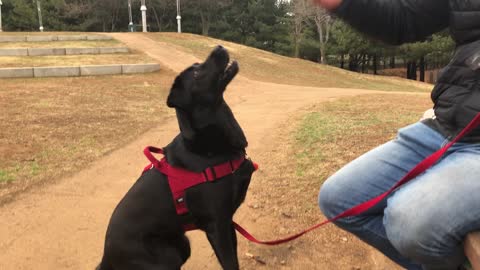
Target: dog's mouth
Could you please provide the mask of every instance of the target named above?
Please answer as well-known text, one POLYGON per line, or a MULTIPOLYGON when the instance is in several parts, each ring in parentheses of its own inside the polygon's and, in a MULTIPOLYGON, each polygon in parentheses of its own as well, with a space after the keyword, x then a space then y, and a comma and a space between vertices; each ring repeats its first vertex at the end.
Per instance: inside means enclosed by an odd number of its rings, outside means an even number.
POLYGON ((239 66, 237 61, 235 60, 229 63, 228 63, 224 71, 224 73, 222 78, 226 83, 227 84, 236 76, 239 70, 239 66))
POLYGON ((209 58, 206 62, 212 61, 217 67, 221 75, 221 79, 229 83, 238 72, 239 70, 238 61, 230 61, 230 56, 227 50, 223 46, 219 45, 214 49, 209 58))

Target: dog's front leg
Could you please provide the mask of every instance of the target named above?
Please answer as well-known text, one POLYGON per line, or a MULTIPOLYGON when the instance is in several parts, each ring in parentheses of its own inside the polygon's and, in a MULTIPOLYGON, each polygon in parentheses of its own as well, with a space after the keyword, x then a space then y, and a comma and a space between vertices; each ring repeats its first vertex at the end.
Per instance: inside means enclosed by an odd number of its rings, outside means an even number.
POLYGON ((223 269, 228 270, 235 270, 239 269, 239 266, 237 252, 237 240, 235 231, 234 227, 232 223, 225 222, 212 223, 208 226, 206 231, 208 240, 212 246, 219 261, 223 269))

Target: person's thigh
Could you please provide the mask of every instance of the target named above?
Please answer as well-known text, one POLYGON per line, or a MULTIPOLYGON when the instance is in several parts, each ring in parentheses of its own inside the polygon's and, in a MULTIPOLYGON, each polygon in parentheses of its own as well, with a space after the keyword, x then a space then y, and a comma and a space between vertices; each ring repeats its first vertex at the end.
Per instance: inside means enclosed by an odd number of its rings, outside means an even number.
POLYGON ((450 269, 462 263, 464 256, 462 246, 465 235, 474 230, 480 229, 480 174, 480 145, 457 144, 441 161, 422 175, 418 177, 396 192, 388 201, 388 205, 385 211, 384 223, 386 230, 387 236, 396 249, 405 256, 426 265, 425 269, 450 269))
MULTIPOLYGON (((333 217, 358 204, 366 201, 383 193, 389 189, 416 165, 428 156, 439 149, 446 140, 443 136, 422 123, 417 123, 398 130, 397 138, 365 154, 348 164, 329 178, 323 185, 320 191, 319 198, 319 202, 322 212, 329 218, 333 217)), ((386 206, 386 200, 369 211, 367 214, 379 214, 383 215, 383 211, 386 206)))

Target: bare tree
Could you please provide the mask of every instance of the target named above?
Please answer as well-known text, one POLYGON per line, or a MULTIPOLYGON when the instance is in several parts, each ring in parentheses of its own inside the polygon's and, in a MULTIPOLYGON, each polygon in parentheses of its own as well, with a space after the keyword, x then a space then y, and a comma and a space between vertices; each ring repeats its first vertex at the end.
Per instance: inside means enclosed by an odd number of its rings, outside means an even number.
POLYGON ((149 11, 153 13, 153 16, 159 32, 160 32, 165 28, 169 26, 172 20, 168 20, 169 17, 176 16, 175 9, 175 5, 176 5, 175 1, 169 0, 147 0, 147 4, 149 7, 149 11))
POLYGON ((320 63, 326 64, 326 46, 329 40, 330 32, 330 28, 332 23, 332 19, 329 13, 324 9, 314 5, 311 9, 313 12, 312 17, 315 23, 319 37, 320 47, 320 63))
POLYGON ((300 45, 302 41, 304 34, 304 30, 307 24, 308 23, 311 5, 309 4, 310 0, 293 0, 291 3, 291 9, 290 16, 292 17, 292 21, 294 49, 294 57, 299 57, 300 49, 300 45))

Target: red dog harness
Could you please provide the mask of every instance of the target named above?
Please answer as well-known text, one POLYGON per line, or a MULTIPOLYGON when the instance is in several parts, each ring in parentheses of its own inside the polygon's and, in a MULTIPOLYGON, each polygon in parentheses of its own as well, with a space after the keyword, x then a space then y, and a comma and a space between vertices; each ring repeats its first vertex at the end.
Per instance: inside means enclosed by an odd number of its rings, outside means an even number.
MULTIPOLYGON (((155 158, 152 153, 163 154, 163 150, 152 146, 144 148, 144 154, 151 163, 144 169, 143 173, 155 167, 158 171, 167 176, 168 181, 173 197, 174 204, 176 209, 177 215, 182 216, 189 213, 185 200, 185 191, 190 188, 197 185, 209 182, 213 182, 218 179, 234 173, 242 164, 245 161, 246 157, 244 157, 214 166, 208 168, 202 172, 192 172, 184 169, 171 166, 164 157, 160 161, 155 158)), ((188 231, 197 229, 194 224, 184 224, 184 230, 188 231)), ((258 168, 258 164, 253 163, 256 171, 258 168)))

